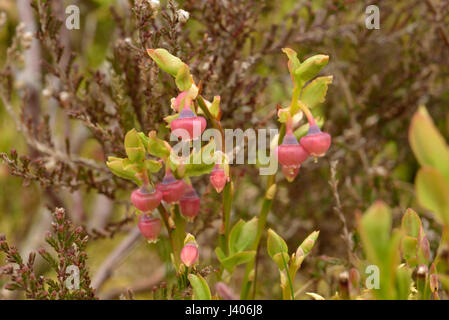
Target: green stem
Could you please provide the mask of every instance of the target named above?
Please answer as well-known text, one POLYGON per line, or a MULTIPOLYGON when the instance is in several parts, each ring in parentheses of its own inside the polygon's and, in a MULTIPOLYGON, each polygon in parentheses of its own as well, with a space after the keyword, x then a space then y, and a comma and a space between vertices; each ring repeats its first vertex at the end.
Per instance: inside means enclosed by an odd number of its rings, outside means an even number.
POLYGON ((219 120, 216 119, 210 112, 206 105, 202 96, 198 96, 197 99, 198 105, 203 112, 206 116, 211 122, 213 127, 218 130, 219 130, 221 135, 222 141, 222 150, 220 151, 224 152, 225 148, 225 138, 223 128, 219 120))
POLYGON ((299 97, 300 97, 301 88, 297 86, 295 86, 293 92, 292 98, 290 106, 290 111, 292 115, 297 114, 295 113, 299 110, 300 106, 298 106, 299 97))
POLYGON ((288 280, 291 296, 291 300, 294 300, 294 293, 293 286, 290 274, 289 269, 286 262, 283 254, 281 254, 282 259, 284 264, 284 268, 285 268, 288 280))
POLYGON ((179 204, 175 204, 173 208, 174 212, 174 218, 176 229, 175 227, 174 233, 174 237, 177 247, 177 253, 178 253, 176 258, 180 259, 180 253, 183 247, 185 236, 185 220, 182 216, 180 212, 179 204))
MULTIPOLYGON (((222 233, 219 239, 219 245, 226 254, 228 254, 228 241, 230 229, 230 218, 233 199, 232 180, 229 180, 224 188, 223 195, 222 230, 221 231, 222 233)), ((222 152, 224 153, 226 149, 226 143, 223 128, 220 121, 213 117, 206 105, 202 96, 198 96, 197 99, 198 105, 205 115, 211 121, 212 125, 215 129, 219 130, 221 135, 222 141, 222 152)))
MULTIPOLYGON (((268 178, 265 197, 258 219, 258 228, 256 238, 252 248, 258 252, 259 248, 259 244, 261 239, 262 233, 265 228, 268 213, 270 210, 272 205, 273 199, 272 195, 267 195, 270 188, 274 185, 275 179, 275 175, 270 175, 268 178)), ((254 275, 254 279, 252 280, 249 279, 251 273, 254 267, 257 257, 256 253, 256 257, 247 264, 242 284, 240 297, 243 301, 247 299, 252 285, 254 283, 253 298, 254 300, 256 289, 257 271, 257 267, 255 268, 254 275)), ((280 129, 278 144, 281 144, 286 132, 286 127, 284 123, 280 129)), ((292 103, 297 100, 292 99, 292 103)))
MULTIPOLYGON (((267 193, 274 184, 275 179, 274 175, 268 176, 267 189, 261 210, 259 214, 258 221, 258 225, 256 237, 255 241, 251 249, 258 251, 259 245, 262 235, 263 231, 265 228, 268 213, 270 210, 272 205, 273 199, 272 195, 267 193)), ((253 282, 255 285, 256 276, 256 272, 254 275, 254 279, 252 280, 249 279, 251 273, 255 265, 256 257, 247 264, 244 276, 241 292, 241 299, 244 300, 248 299, 248 295, 253 282)))
POLYGON ((229 254, 229 249, 228 242, 230 230, 230 221, 231 211, 233 198, 232 189, 232 185, 229 181, 225 186, 223 193, 223 227, 220 244, 223 251, 227 254, 229 254))
POLYGON ((180 264, 180 251, 178 251, 178 247, 174 236, 174 229, 171 228, 169 221, 169 214, 166 209, 164 205, 162 203, 158 206, 158 210, 166 228, 168 233, 169 238, 171 243, 173 256, 174 260, 175 268, 177 271, 180 264))

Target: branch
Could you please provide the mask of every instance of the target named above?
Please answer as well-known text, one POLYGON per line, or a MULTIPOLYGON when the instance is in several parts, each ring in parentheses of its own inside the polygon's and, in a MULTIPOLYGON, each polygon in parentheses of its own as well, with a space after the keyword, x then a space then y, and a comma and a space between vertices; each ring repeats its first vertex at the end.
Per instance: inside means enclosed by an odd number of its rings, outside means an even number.
POLYGON ((75 155, 69 155, 61 151, 51 148, 48 146, 35 139, 33 134, 31 134, 26 126, 24 126, 17 116, 12 106, 2 94, 1 98, 6 109, 15 122, 18 131, 22 132, 27 143, 35 149, 41 153, 45 154, 54 159, 62 162, 68 165, 71 169, 76 169, 76 164, 80 164, 91 168, 100 171, 109 173, 109 170, 104 166, 99 165, 94 161, 90 159, 86 159, 75 155))
POLYGON ((98 291, 102 286, 106 280, 110 278, 114 270, 118 263, 128 255, 136 244, 141 239, 140 232, 137 226, 130 231, 128 235, 115 249, 106 259, 100 267, 98 271, 92 281, 92 287, 98 291))

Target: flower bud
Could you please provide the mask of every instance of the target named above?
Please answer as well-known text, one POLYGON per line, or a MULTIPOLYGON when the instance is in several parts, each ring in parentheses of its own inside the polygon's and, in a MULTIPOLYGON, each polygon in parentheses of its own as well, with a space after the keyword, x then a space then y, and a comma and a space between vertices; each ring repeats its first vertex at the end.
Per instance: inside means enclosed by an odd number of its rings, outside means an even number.
POLYGON ((193 221, 193 220, 198 214, 200 207, 200 199, 196 192, 194 188, 190 185, 188 189, 185 193, 180 200, 180 206, 181 214, 189 221, 193 221))
POLYGON ((202 134, 206 127, 206 122, 205 118, 200 116, 196 116, 191 109, 189 105, 185 105, 180 113, 178 118, 173 120, 170 124, 171 129, 173 134, 182 139, 191 140, 198 138, 202 134))
POLYGON ((177 112, 179 112, 182 106, 183 109, 185 107, 183 106, 190 105, 190 102, 187 102, 187 96, 188 92, 186 91, 182 91, 177 97, 172 99, 172 103, 171 107, 177 112))
POLYGON ((131 200, 134 206, 139 210, 145 213, 149 213, 159 206, 162 199, 162 192, 158 190, 154 189, 151 192, 146 186, 142 186, 142 187, 133 191, 131 195, 131 200))
POLYGON ((180 253, 181 261, 188 267, 192 266, 197 263, 199 254, 198 248, 196 244, 192 242, 188 242, 183 248, 180 253))
POLYGON ((176 180, 172 174, 170 170, 168 170, 162 182, 157 185, 156 189, 162 192, 162 198, 166 203, 170 204, 176 202, 180 200, 184 194, 185 190, 185 184, 183 180, 176 180))
POLYGON ((356 268, 351 268, 349 271, 349 278, 351 285, 351 286, 353 289, 358 291, 360 280, 360 274, 356 268))
POLYGON ((153 242, 157 242, 159 234, 161 230, 161 222, 159 218, 154 218, 149 216, 145 214, 143 214, 140 218, 138 223, 138 227, 141 233, 150 243, 153 242))
POLYGON ((305 256, 309 254, 315 244, 316 241, 319 235, 319 231, 313 231, 312 233, 308 235, 308 236, 301 244, 298 248, 296 254, 296 256, 305 256))
POLYGON ((210 175, 210 181, 213 186, 217 192, 218 193, 220 193, 224 188, 226 184, 227 180, 224 169, 220 167, 221 166, 217 164, 213 169, 210 175))
POLYGON ((328 133, 322 132, 316 124, 312 124, 309 128, 307 135, 301 138, 300 143, 309 154, 315 157, 320 157, 324 155, 329 148, 331 143, 331 137, 328 133))
POLYGON ((432 292, 438 292, 439 287, 438 280, 438 275, 436 274, 431 274, 429 278, 429 285, 432 292))

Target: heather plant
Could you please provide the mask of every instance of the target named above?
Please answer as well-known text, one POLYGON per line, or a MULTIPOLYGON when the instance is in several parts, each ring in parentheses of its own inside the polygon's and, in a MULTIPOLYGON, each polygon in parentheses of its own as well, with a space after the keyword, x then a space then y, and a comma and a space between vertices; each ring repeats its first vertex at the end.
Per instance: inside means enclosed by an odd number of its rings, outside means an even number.
POLYGON ((270 1, 172 0, 76 1, 80 14, 79 29, 67 27, 69 0, 0 2, 0 228, 0 289, 0 299, 278 299, 411 299, 430 300, 448 299, 449 281, 449 209, 448 84, 448 0, 384 1, 375 3, 381 13, 380 29, 367 29, 364 11, 371 1, 270 1))
POLYGON ((6 290, 24 290, 26 298, 35 299, 49 299, 54 300, 58 299, 73 300, 95 299, 95 290, 92 289, 91 282, 86 265, 87 255, 85 251, 88 238, 82 227, 74 227, 72 223, 66 219, 64 209, 58 207, 52 214, 52 231, 45 234, 45 240, 57 254, 56 258, 43 248, 38 249, 39 254, 56 274, 56 281, 51 278, 36 274, 34 267, 36 254, 32 252, 26 261, 22 258, 16 247, 9 246, 4 235, 0 235, 0 250, 5 253, 7 262, 11 263, 2 272, 10 277, 10 282, 5 285, 6 290), (72 278, 72 271, 76 272, 76 278, 72 278))

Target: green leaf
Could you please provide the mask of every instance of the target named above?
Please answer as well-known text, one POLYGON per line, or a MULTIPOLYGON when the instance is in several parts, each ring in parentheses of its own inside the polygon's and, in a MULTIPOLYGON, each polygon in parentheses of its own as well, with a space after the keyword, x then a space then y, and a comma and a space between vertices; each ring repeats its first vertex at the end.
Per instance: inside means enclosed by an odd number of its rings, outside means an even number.
POLYGON ((396 276, 397 297, 395 297, 399 300, 408 300, 412 279, 411 274, 412 276, 411 270, 405 267, 401 267, 397 269, 396 276))
POLYGON ((124 159, 115 157, 108 157, 108 160, 106 164, 110 169, 113 174, 119 177, 130 180, 137 184, 137 185, 141 185, 142 182, 138 179, 136 175, 139 171, 136 165, 131 163, 128 158, 124 159))
POLYGON ((238 252, 235 248, 235 243, 237 242, 238 238, 240 235, 244 225, 245 225, 245 223, 241 218, 232 228, 229 235, 229 251, 231 255, 237 252, 238 252))
POLYGON ((288 263, 290 259, 290 256, 285 252, 280 252, 276 254, 275 254, 272 258, 278 266, 279 270, 284 270, 287 266, 288 268, 288 263))
POLYGON ((226 256, 222 249, 219 247, 218 246, 215 250, 215 252, 217 257, 220 262, 226 258, 226 256))
POLYGON ((211 300, 211 293, 208 285, 205 279, 200 275, 189 274, 188 277, 190 283, 193 289, 193 299, 196 300, 211 300))
POLYGON ((158 138, 155 131, 151 131, 148 136, 148 153, 152 155, 162 159, 166 159, 170 154, 170 150, 169 149, 164 141, 164 140, 158 138))
POLYGON ((415 188, 418 201, 422 207, 433 212, 439 221, 445 223, 446 226, 449 226, 449 188, 441 173, 437 169, 430 167, 423 167, 418 172, 415 182, 415 188))
POLYGON ((216 144, 213 138, 209 143, 202 147, 200 151, 194 152, 190 155, 189 160, 185 165, 185 176, 191 177, 192 176, 200 176, 204 174, 209 174, 212 170, 215 165, 215 152, 216 144))
MULTIPOLYGON (((221 262, 221 263, 228 272, 232 273, 236 266, 242 264, 247 263, 255 257, 256 251, 254 250, 250 251, 244 251, 236 253, 219 261, 221 262)), ((217 249, 216 252, 217 254, 217 249)))
POLYGON ((390 236, 392 221, 391 211, 389 207, 381 201, 376 201, 366 212, 361 219, 359 226, 359 231, 365 252, 369 261, 380 266, 387 256, 389 247, 390 236))
POLYGON ((397 293, 395 290, 396 285, 395 280, 396 275, 397 277, 397 269, 401 261, 400 252, 400 248, 402 233, 400 230, 395 230, 392 234, 389 241, 387 253, 379 265, 381 274, 380 281, 380 285, 383 299, 397 299, 397 293))
POLYGON ((269 229, 268 232, 267 245, 267 249, 270 256, 272 258, 277 254, 283 252, 287 253, 288 255, 288 248, 286 242, 275 232, 271 229, 269 229))
POLYGON ((138 132, 138 137, 141 141, 147 151, 148 151, 148 137, 142 132, 138 132))
POLYGON ((417 247, 418 242, 417 239, 409 236, 404 236, 401 242, 401 249, 404 258, 409 264, 412 267, 416 265, 417 247))
POLYGON ((277 114, 278 114, 278 121, 282 123, 286 123, 289 118, 291 117, 290 108, 282 108, 284 109, 280 109, 277 114))
POLYGON ((185 172, 186 168, 185 166, 180 159, 170 155, 167 160, 165 164, 167 166, 171 169, 172 173, 175 177, 175 178, 179 180, 184 178, 185 176, 185 172))
POLYGON ((293 50, 289 48, 283 48, 282 50, 287 56, 289 60, 288 63, 288 68, 290 72, 292 79, 293 83, 294 81, 294 71, 300 66, 300 62, 298 58, 297 57, 297 53, 293 50))
POLYGON ((160 171, 162 167, 162 164, 158 161, 150 159, 146 159, 148 160, 145 160, 145 166, 147 170, 151 173, 155 173, 160 171))
POLYGON ((420 227, 421 229, 421 221, 418 215, 414 210, 409 208, 410 209, 407 209, 402 219, 401 226, 405 233, 409 236, 416 238, 418 238, 420 227))
POLYGON ((126 153, 130 161, 135 162, 140 162, 144 160, 145 158, 145 147, 141 140, 137 132, 134 128, 126 133, 124 144, 126 153))
POLYGON ((211 114, 215 119, 219 120, 221 115, 220 103, 221 99, 220 96, 214 96, 212 103, 209 105, 207 105, 208 109, 211 114))
POLYGON ((294 72, 294 76, 295 82, 298 87, 302 88, 306 82, 314 78, 321 70, 325 66, 326 66, 329 60, 329 56, 319 54, 321 55, 315 55, 305 60, 294 72))
POLYGON ((314 108, 317 105, 324 102, 326 94, 328 89, 328 85, 332 83, 333 79, 333 76, 325 76, 323 77, 319 77, 314 80, 306 86, 303 90, 301 94, 301 101, 310 109, 314 108))
POLYGON ((231 256, 232 254, 246 250, 250 248, 256 237, 258 220, 255 216, 254 218, 247 222, 246 223, 241 219, 232 229, 230 233, 229 240, 229 244, 230 252, 231 256))
POLYGON ((175 56, 170 54, 167 50, 161 48, 157 49, 147 49, 148 54, 158 65, 161 69, 175 77, 177 74, 180 68, 182 68, 184 64, 181 59, 175 56))
POLYGON ((435 168, 439 170, 445 179, 446 183, 449 184, 449 148, 444 139, 435 126, 425 107, 420 107, 417 112, 413 116, 409 131, 409 139, 411 147, 419 163, 423 166, 427 166, 435 168))
POLYGON ((177 86, 180 91, 186 91, 192 86, 193 82, 190 72, 189 67, 185 64, 183 64, 178 70, 175 80, 177 86))
POLYGON ((314 231, 303 241, 297 250, 296 255, 298 256, 302 255, 305 256, 309 254, 315 244, 317 239, 319 235, 319 231, 314 231))

